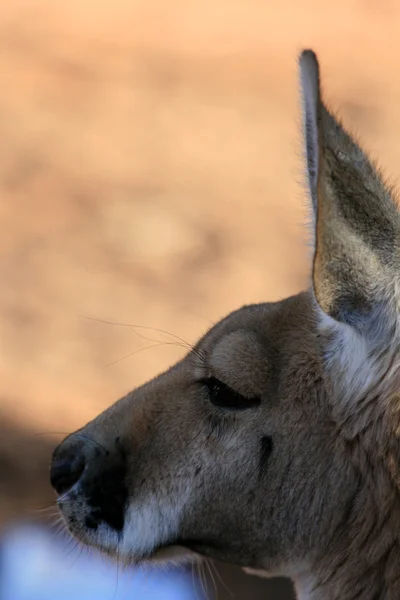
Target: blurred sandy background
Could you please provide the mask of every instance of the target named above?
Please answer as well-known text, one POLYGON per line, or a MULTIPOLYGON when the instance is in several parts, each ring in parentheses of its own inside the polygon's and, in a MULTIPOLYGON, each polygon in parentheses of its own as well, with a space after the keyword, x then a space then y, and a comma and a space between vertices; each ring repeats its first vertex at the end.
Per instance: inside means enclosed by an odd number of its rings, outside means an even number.
POLYGON ((186 351, 173 335, 191 343, 225 313, 246 303, 277 299, 301 290, 307 283, 307 251, 303 226, 306 219, 302 177, 296 56, 307 45, 319 52, 326 98, 395 181, 399 173, 400 141, 400 5, 394 0, 263 0, 167 0, 68 0, 11 0, 0 4, 0 284, 0 523, 25 515, 52 496, 46 482, 49 453, 58 438, 86 422, 119 396, 169 366, 186 351), (147 327, 155 330, 108 324, 100 320, 147 327))

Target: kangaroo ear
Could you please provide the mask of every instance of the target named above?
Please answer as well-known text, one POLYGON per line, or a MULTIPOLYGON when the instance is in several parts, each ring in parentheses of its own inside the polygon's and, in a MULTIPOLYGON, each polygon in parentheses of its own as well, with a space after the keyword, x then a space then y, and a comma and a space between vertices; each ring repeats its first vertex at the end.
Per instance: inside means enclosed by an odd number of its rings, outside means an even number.
POLYGON ((302 53, 299 60, 303 107, 303 119, 308 181, 314 216, 315 244, 312 279, 315 297, 322 311, 337 321, 358 327, 366 323, 383 303, 388 303, 393 291, 393 284, 399 270, 399 258, 400 221, 397 208, 377 171, 364 152, 326 108, 321 99, 318 61, 314 53, 308 49, 302 53))

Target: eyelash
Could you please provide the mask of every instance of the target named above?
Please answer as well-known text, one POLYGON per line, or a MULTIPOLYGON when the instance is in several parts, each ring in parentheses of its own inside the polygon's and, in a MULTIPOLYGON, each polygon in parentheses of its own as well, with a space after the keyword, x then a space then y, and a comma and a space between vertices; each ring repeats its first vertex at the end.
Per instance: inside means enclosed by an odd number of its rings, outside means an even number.
POLYGON ((260 404, 260 399, 256 397, 250 398, 245 397, 234 390, 213 376, 208 378, 205 378, 200 381, 207 389, 210 402, 215 406, 223 408, 227 410, 244 410, 252 408, 260 404))

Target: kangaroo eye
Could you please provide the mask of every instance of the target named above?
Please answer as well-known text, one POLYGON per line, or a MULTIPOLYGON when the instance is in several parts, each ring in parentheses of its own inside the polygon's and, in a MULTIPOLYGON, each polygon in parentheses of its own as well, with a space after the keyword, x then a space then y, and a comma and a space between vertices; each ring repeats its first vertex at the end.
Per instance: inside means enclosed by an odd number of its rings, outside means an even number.
POLYGON ((245 397, 234 390, 213 376, 200 381, 207 389, 210 401, 213 405, 224 408, 228 410, 243 410, 251 408, 260 404, 260 399, 256 397, 250 398, 245 397))

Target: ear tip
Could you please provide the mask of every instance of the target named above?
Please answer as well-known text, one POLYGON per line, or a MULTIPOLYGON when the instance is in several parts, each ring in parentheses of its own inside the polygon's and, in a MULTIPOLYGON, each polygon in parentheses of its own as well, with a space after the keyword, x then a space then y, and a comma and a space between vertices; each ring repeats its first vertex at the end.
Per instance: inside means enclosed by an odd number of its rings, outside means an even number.
POLYGON ((306 94, 312 90, 312 94, 314 98, 314 102, 318 100, 319 94, 319 84, 320 80, 319 71, 319 62, 316 53, 310 49, 306 49, 301 52, 298 59, 300 73, 300 77, 303 93, 306 94))
POLYGON ((315 51, 309 48, 306 48, 301 51, 299 58, 300 62, 304 60, 311 60, 317 63, 318 63, 317 55, 316 55, 315 51))
POLYGON ((309 49, 304 49, 300 54, 298 62, 299 62, 300 69, 302 73, 306 73, 313 74, 315 79, 319 79, 319 64, 318 59, 316 54, 313 50, 309 49))

